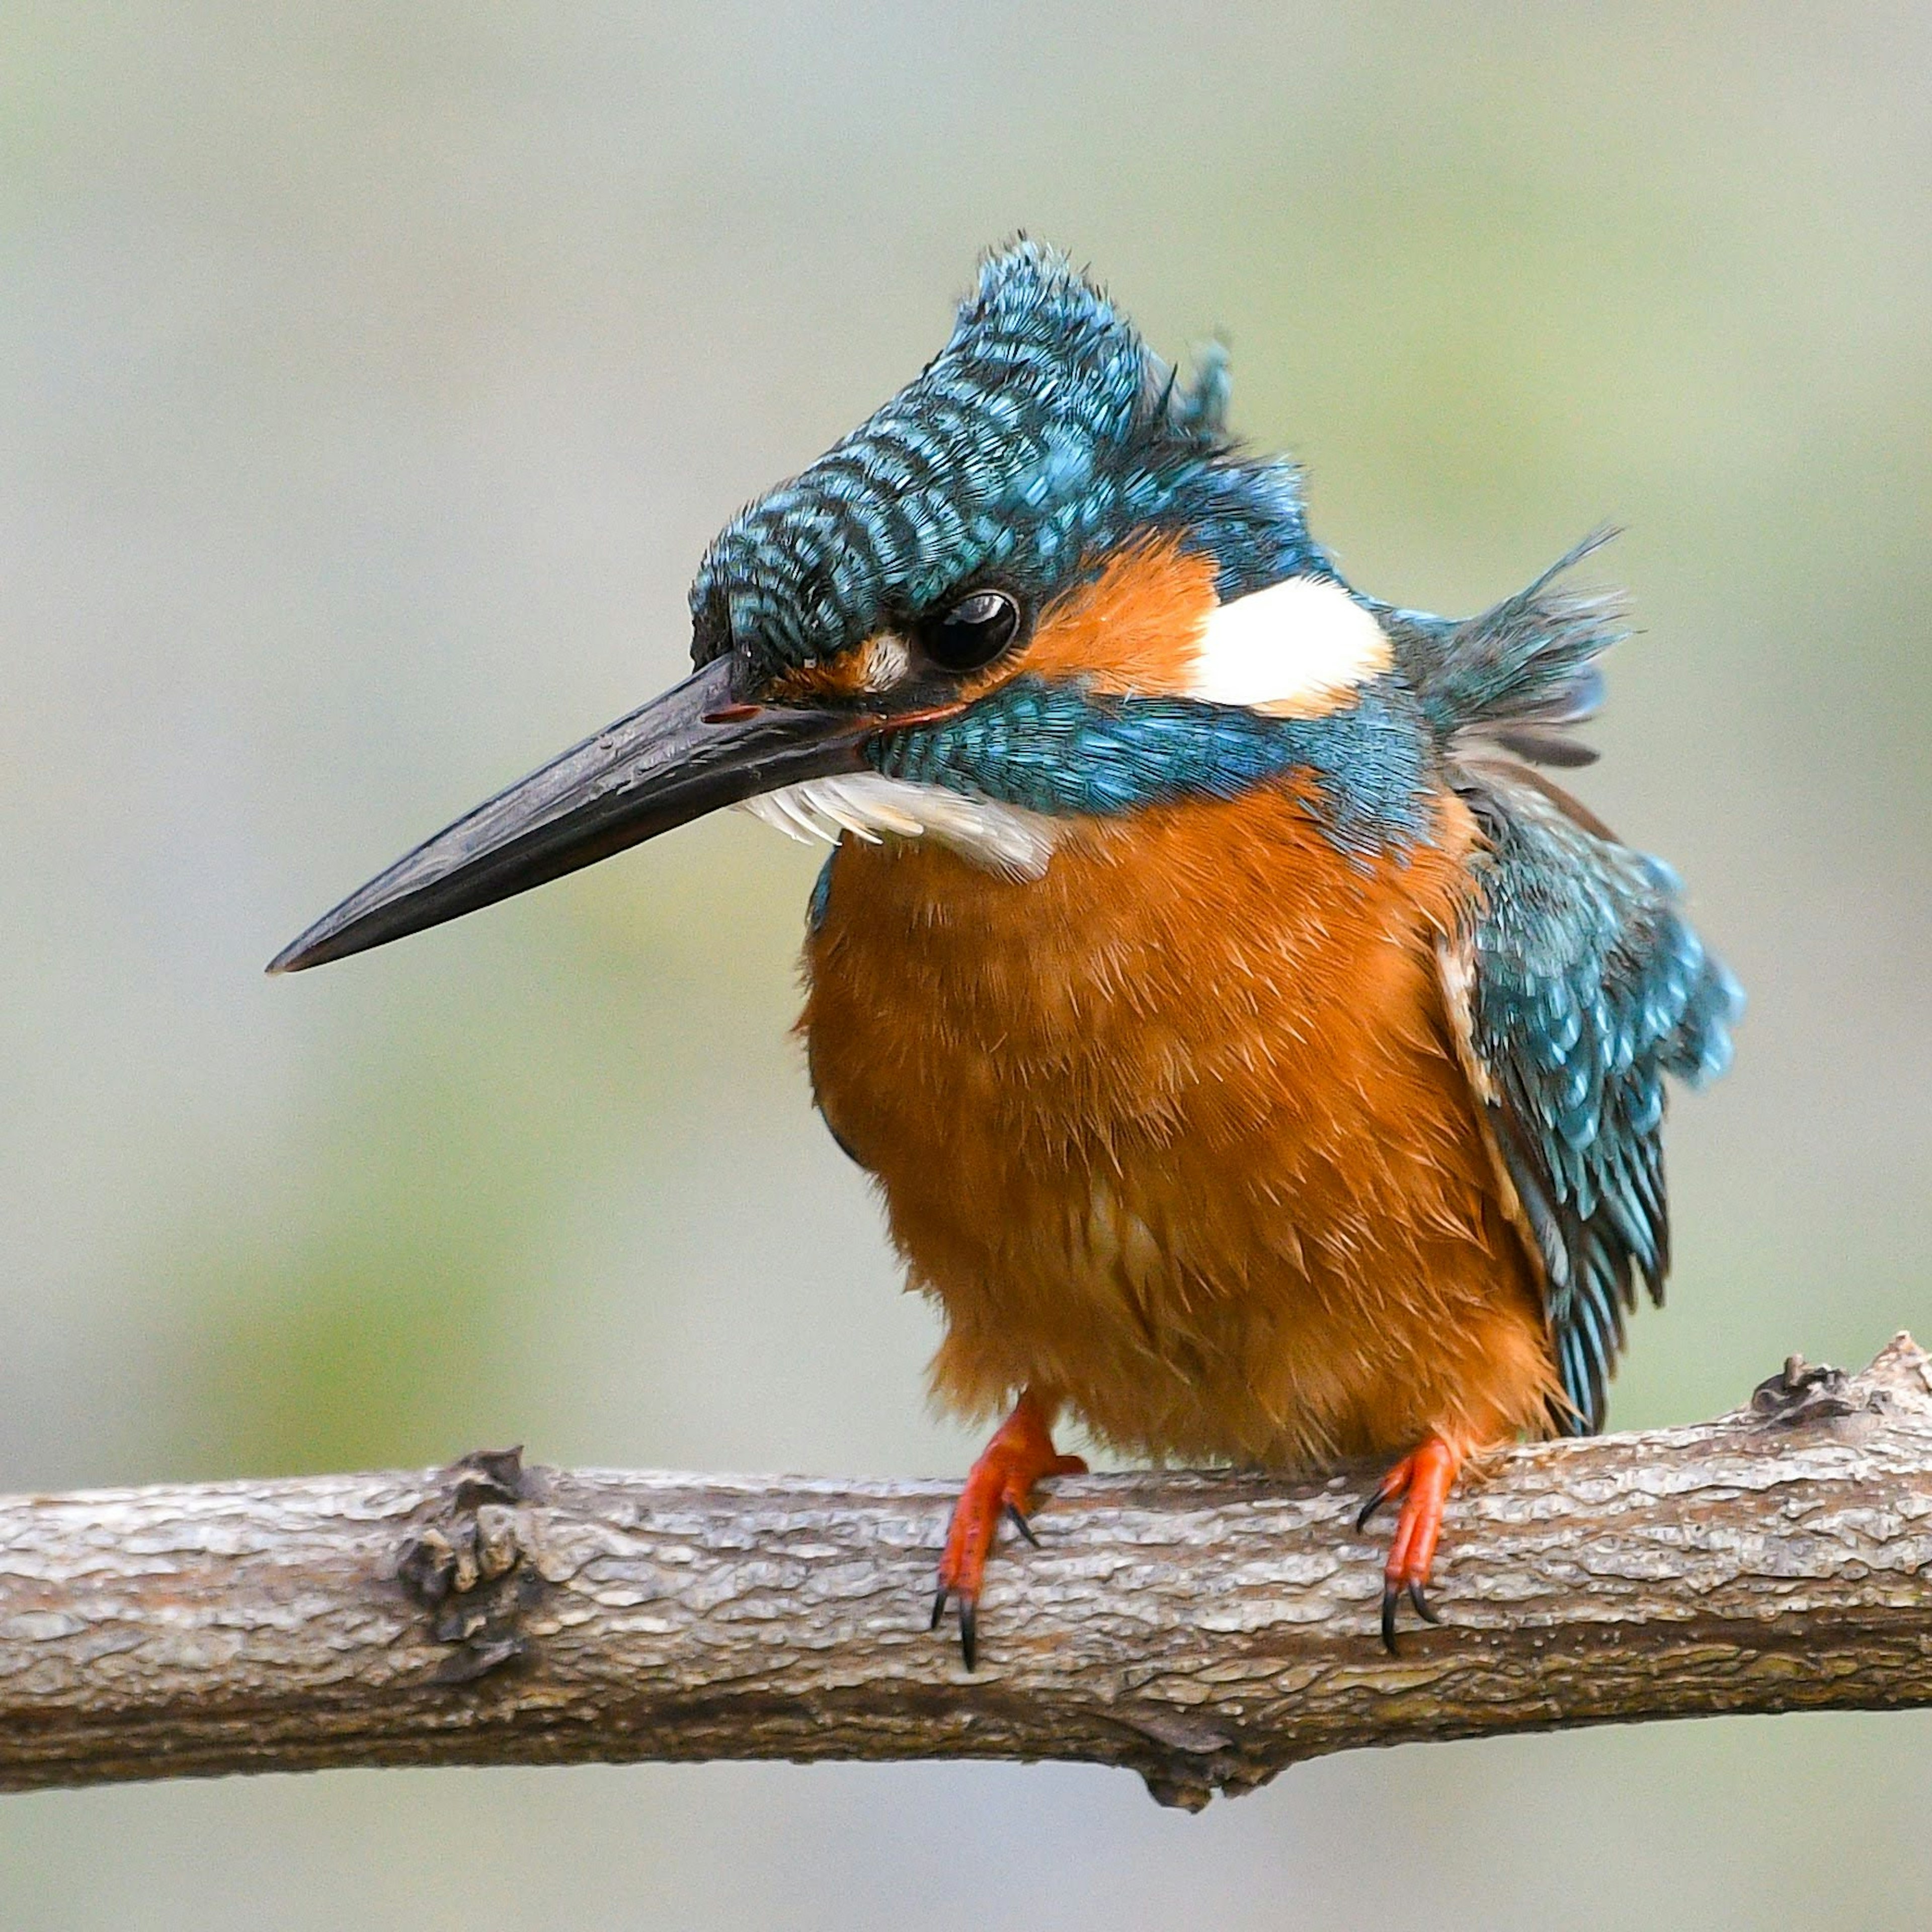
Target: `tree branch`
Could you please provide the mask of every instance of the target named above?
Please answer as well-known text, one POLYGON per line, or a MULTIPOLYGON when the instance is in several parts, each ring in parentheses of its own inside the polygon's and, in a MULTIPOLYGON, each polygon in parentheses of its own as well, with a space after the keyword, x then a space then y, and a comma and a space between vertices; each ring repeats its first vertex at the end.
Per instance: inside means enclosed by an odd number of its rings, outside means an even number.
POLYGON ((988 1579, 980 1672, 965 1674, 954 1641, 924 1628, 951 1486, 556 1472, 482 1454, 448 1469, 0 1499, 0 1789, 335 1766, 724 1759, 1056 1758, 1130 1766, 1164 1802, 1191 1805, 1258 1784, 1294 1760, 1350 1747, 1666 1716, 1932 1704, 1932 1360, 1902 1335, 1859 1377, 1790 1364, 1744 1412, 1700 1426, 1508 1450, 1453 1502, 1436 1598, 1444 1626, 1409 1632, 1393 1659, 1376 1640, 1380 1545, 1352 1528, 1364 1478, 1295 1484, 1233 1473, 1115 1475, 1061 1480, 1040 1518, 1042 1549, 1004 1548, 988 1579))

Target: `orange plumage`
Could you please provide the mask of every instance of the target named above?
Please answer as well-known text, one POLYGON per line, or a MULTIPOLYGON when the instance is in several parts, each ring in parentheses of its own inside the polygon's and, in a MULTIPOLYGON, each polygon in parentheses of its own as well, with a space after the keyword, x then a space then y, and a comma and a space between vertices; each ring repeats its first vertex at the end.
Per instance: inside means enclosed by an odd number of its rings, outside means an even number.
MULTIPOLYGON (((1485 1442, 1538 1422, 1554 1386, 1530 1264, 1508 1218, 1441 1004, 1434 947, 1460 916, 1468 888, 1454 844, 1362 869, 1337 854, 1288 795, 1267 795, 1092 829, 1061 847, 1045 880, 1015 884, 925 845, 840 848, 823 922, 808 946, 805 1027, 818 1100, 835 1131, 878 1178, 914 1284, 937 1298, 947 1327, 932 1372, 936 1394, 962 1414, 986 1415, 1028 1384, 1065 1399, 1100 1439, 1137 1454, 1297 1465, 1407 1448, 1432 1429, 1485 1442)), ((1444 832, 1472 836, 1459 806, 1444 799, 1444 832)))

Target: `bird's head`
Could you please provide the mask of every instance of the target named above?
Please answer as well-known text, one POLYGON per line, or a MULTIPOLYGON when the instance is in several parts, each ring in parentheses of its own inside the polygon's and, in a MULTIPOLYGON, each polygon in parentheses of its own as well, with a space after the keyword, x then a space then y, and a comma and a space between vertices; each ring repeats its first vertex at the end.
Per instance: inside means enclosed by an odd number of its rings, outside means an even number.
POLYGON ((1119 813, 1182 795, 1227 795, 1311 760, 1333 794, 1336 836, 1347 843, 1350 813, 1392 810, 1412 733, 1392 730, 1377 694, 1390 685, 1390 641, 1370 606, 1349 590, 1307 535, 1293 466, 1238 452, 1226 431, 1226 370, 1217 351, 1183 382, 1101 292, 1054 252, 1024 240, 988 260, 946 346, 916 379, 818 461, 740 513, 710 545, 692 588, 693 674, 450 826, 345 901, 282 952, 271 970, 296 970, 380 944, 540 884, 727 804, 752 800, 794 827, 871 836, 947 830, 1010 871, 1037 870, 1051 847, 1037 824, 1119 813))

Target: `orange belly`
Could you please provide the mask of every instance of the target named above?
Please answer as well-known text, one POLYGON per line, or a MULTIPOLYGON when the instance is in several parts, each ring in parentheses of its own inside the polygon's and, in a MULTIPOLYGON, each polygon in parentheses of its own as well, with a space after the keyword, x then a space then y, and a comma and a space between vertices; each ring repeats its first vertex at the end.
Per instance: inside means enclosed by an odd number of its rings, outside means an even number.
POLYGON ((818 1100, 834 1130, 878 1179, 911 1284, 939 1301, 946 1332, 932 1367, 935 1394, 962 1414, 990 1414, 1027 1384, 1069 1405, 1099 1440, 1139 1456, 1299 1466, 1407 1449, 1432 1429, 1474 1444, 1539 1426, 1553 1384, 1532 1268, 1508 1220, 1443 1012, 1434 949, 1466 906, 1472 825, 1446 794, 1430 847, 1365 867, 1335 850, 1292 795, 1272 790, 1227 804, 1192 803, 1071 830, 1042 880, 1014 883, 926 843, 840 847, 822 924, 808 944, 806 1032, 818 1100))

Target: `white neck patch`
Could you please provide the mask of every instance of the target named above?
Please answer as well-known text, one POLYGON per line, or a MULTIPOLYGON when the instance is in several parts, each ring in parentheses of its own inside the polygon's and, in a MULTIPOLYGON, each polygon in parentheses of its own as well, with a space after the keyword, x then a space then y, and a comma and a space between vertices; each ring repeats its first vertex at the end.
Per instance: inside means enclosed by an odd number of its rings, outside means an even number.
POLYGON ((1062 828, 1059 822, 1045 815, 932 785, 865 772, 809 781, 743 801, 742 808, 802 843, 819 839, 835 845, 847 832, 868 843, 880 843, 887 837, 910 839, 929 837, 984 868, 1018 880, 1036 880, 1046 873, 1062 828))
POLYGON ((1269 716, 1316 718, 1337 710, 1360 686, 1390 667, 1390 641, 1373 615, 1336 582, 1313 577, 1294 577, 1216 607, 1202 626, 1185 696, 1200 701, 1246 707, 1269 716))

